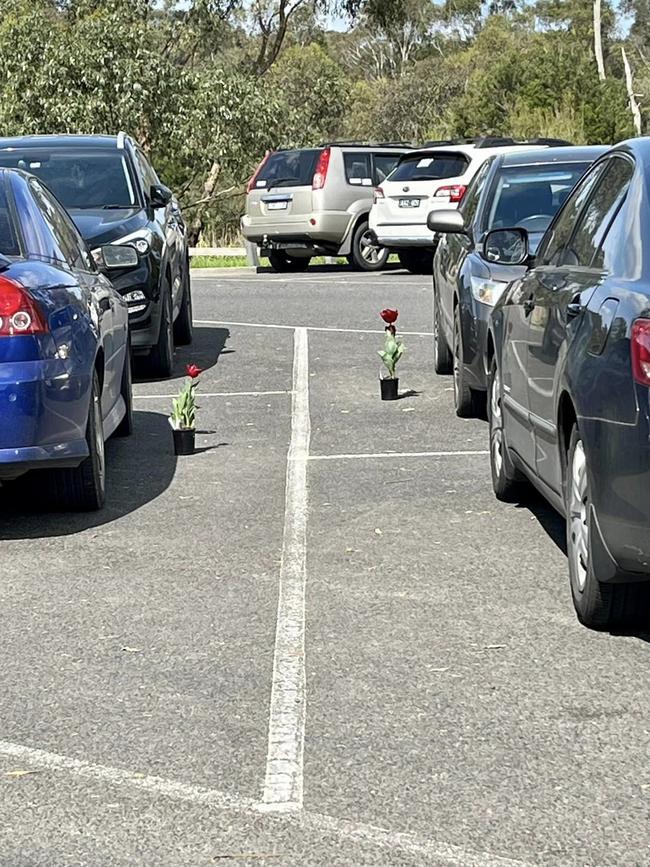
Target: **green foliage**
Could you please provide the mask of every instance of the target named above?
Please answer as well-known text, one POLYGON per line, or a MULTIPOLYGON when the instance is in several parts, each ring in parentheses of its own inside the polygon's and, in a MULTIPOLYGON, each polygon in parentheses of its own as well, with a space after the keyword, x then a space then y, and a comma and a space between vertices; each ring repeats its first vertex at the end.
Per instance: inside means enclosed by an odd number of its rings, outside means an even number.
POLYGON ((196 425, 196 399, 195 394, 198 383, 196 380, 188 379, 177 398, 173 399, 172 404, 172 412, 170 416, 170 420, 171 424, 174 429, 194 429, 196 425))
POLYGON ((388 371, 388 378, 395 378, 395 374, 396 366, 404 351, 404 345, 400 340, 399 342, 388 328, 387 328, 384 349, 378 352, 382 360, 388 371))

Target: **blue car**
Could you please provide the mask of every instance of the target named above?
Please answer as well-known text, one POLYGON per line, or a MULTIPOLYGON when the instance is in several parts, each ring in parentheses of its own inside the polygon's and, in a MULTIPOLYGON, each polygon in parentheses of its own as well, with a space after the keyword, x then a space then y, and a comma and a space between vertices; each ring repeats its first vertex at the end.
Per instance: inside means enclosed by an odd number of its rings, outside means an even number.
POLYGON ((35 176, 16 170, 0 169, 0 485, 37 469, 43 488, 54 507, 76 510, 97 510, 105 501, 105 440, 112 435, 129 436, 133 423, 130 352, 127 305, 105 276, 100 274, 82 238, 60 203, 35 176))

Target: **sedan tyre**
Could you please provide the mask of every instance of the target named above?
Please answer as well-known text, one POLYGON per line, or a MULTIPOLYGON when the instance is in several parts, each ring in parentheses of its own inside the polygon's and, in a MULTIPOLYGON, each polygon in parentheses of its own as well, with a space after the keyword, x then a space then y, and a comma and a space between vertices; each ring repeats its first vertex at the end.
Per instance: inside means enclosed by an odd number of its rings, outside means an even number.
POLYGON ((503 422, 501 378, 496 362, 493 362, 489 377, 488 388, 488 414, 490 441, 490 458, 492 483, 496 498, 504 502, 520 502, 524 496, 526 483, 524 478, 514 465, 506 442, 503 422))
POLYGON ((450 374, 453 369, 453 357, 450 349, 441 327, 441 319, 440 308, 437 294, 434 287, 433 304, 433 334, 434 366, 435 372, 440 375, 450 374))
POLYGON ((646 626, 649 621, 649 586, 644 583, 607 583, 599 581, 594 562, 591 534, 592 524, 589 471, 585 448, 579 428, 575 424, 571 434, 567 459, 564 491, 566 516, 567 550, 572 597, 577 617, 583 625, 595 629, 625 628, 636 625, 646 626))
POLYGON ((192 343, 193 335, 193 324, 192 301, 189 263, 186 263, 183 270, 183 297, 179 314, 174 324, 174 343, 178 346, 184 346, 192 343))
POLYGON ((125 405, 126 409, 125 415, 115 431, 115 437, 127 437, 133 434, 134 426, 134 415, 133 402, 132 379, 132 361, 130 339, 127 343, 126 352, 122 376, 120 393, 125 405))
POLYGON ((359 225, 355 231, 352 242, 352 250, 349 259, 350 263, 356 270, 369 271, 377 271, 382 270, 385 266, 389 257, 389 249, 375 246, 372 241, 369 230, 368 223, 364 222, 359 225))
POLYGON ((464 370, 462 335, 461 324, 460 308, 457 304, 454 314, 453 349, 453 372, 454 398, 456 413, 460 418, 472 418, 477 416, 477 402, 474 393, 467 383, 464 370))
POLYGON ((95 511, 101 509, 105 502, 105 448, 101 404, 101 390, 96 370, 93 375, 92 389, 86 431, 86 438, 89 455, 77 468, 50 471, 50 489, 52 498, 58 508, 76 511, 95 511))

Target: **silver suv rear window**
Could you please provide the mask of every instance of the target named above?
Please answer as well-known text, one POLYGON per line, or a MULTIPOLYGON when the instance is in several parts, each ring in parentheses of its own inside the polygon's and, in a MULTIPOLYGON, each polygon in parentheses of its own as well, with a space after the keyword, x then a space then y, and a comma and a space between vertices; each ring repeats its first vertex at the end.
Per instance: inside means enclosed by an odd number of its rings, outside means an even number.
POLYGON ((301 149, 297 150, 276 151, 272 153, 264 164, 256 179, 255 184, 255 189, 268 189, 281 183, 282 186, 311 186, 321 149, 301 149))
POLYGON ((440 180, 449 178, 463 176, 470 162, 469 158, 462 153, 435 153, 410 155, 402 159, 388 179, 390 181, 440 180))

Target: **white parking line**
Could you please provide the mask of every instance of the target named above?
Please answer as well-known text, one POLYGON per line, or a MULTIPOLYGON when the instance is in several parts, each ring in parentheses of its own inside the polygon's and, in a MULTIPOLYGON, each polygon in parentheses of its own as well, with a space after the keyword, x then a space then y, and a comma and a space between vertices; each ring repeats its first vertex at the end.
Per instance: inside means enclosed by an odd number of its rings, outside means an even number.
MULTIPOLYGON (((194 320, 195 324, 204 325, 242 327, 280 329, 295 331, 297 326, 282 324, 259 323, 241 322, 233 322, 206 320, 194 320)), ((385 332, 381 329, 360 329, 314 326, 303 326, 307 331, 330 332, 369 334, 382 334, 385 332)), ((416 336, 433 337, 433 332, 405 331, 400 331, 399 334, 406 336, 416 336)))
POLYGON ((467 450, 465 451, 436 451, 420 452, 398 453, 389 452, 383 453, 358 453, 323 455, 310 455, 308 459, 310 461, 341 460, 358 459, 392 458, 440 457, 473 456, 482 456, 489 455, 489 450, 467 450))
POLYGON ((262 802, 266 811, 284 811, 301 810, 303 801, 303 757, 306 706, 304 629, 305 623, 306 543, 308 499, 307 490, 307 465, 310 437, 308 350, 307 329, 296 327, 294 336, 293 389, 291 423, 291 437, 287 463, 284 526, 269 724, 266 772, 262 802))
MULTIPOLYGON (((256 396, 287 395, 293 393, 289 390, 277 390, 275 391, 255 391, 227 392, 211 393, 201 392, 199 396, 202 400, 206 398, 225 397, 256 396)), ((158 394, 154 395, 146 394, 133 394, 134 398, 142 400, 169 399, 177 397, 177 394, 158 394)))
MULTIPOLYGON (((30 767, 59 772, 69 772, 72 776, 118 787, 130 787, 158 796, 217 809, 252 815, 265 811, 251 799, 230 795, 215 789, 182 783, 156 776, 147 775, 119 768, 96 764, 39 749, 0 740, 0 756, 17 760, 30 767)), ((356 840, 364 844, 392 851, 427 856, 427 863, 441 867, 529 867, 524 862, 468 851, 456 846, 419 837, 413 834, 394 831, 364 823, 359 823, 307 810, 291 816, 292 828, 316 831, 320 834, 332 834, 342 839, 356 840)))

